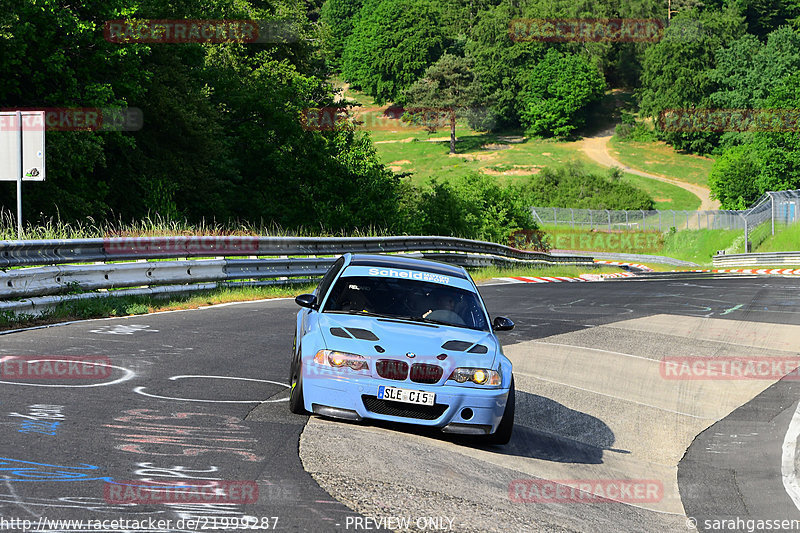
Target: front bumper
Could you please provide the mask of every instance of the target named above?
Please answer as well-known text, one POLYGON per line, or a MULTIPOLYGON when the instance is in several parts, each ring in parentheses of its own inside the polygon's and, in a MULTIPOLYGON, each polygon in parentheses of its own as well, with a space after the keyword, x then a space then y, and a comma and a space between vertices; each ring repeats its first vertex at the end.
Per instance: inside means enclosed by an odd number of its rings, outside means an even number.
POLYGON ((329 371, 315 368, 313 375, 303 373, 303 395, 306 410, 320 415, 355 420, 366 418, 441 428, 444 432, 466 434, 486 434, 495 432, 504 412, 509 389, 481 388, 455 385, 429 385, 411 382, 381 379, 355 374, 347 375, 340 371, 329 371), (377 399, 378 386, 396 387, 435 393, 435 405, 431 407, 377 399))

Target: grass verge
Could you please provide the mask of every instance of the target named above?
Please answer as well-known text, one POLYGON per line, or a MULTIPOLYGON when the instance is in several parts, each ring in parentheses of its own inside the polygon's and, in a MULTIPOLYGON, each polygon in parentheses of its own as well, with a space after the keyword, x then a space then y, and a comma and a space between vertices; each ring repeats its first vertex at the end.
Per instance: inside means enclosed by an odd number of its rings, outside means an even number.
POLYGON ((591 273, 595 274, 604 273, 613 273, 622 272, 623 270, 619 268, 610 266, 585 267, 571 266, 553 266, 551 267, 536 267, 514 268, 488 267, 474 270, 470 272, 471 275, 476 282, 500 277, 536 277, 545 276, 552 277, 556 276, 577 277, 582 274, 591 273))

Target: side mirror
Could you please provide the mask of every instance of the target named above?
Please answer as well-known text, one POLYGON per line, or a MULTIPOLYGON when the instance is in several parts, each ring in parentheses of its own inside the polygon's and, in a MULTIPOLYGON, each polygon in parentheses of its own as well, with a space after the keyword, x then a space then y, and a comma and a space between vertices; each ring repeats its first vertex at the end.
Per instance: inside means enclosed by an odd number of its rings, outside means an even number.
POLYGON ((295 302, 300 306, 305 308, 314 309, 318 300, 314 294, 303 294, 295 297, 295 302))
POLYGON ((515 325, 513 321, 506 317, 498 316, 493 321, 492 326, 494 331, 509 331, 513 329, 515 325))

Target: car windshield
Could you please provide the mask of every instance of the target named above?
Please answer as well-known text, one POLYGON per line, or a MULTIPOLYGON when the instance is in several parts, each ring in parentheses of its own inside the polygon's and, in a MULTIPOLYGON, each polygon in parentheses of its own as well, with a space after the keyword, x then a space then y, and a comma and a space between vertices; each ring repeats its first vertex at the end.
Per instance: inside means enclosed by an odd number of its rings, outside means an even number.
POLYGON ((488 323, 478 296, 474 292, 440 284, 415 280, 364 276, 341 277, 333 287, 325 305, 324 312, 370 315, 461 327, 484 331, 489 331, 488 323))

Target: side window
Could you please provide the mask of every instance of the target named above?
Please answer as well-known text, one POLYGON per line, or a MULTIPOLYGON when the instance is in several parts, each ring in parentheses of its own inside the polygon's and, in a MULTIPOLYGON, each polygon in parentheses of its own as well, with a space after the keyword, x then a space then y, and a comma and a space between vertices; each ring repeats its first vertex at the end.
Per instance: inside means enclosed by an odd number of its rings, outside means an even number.
POLYGON ((344 258, 340 257, 332 266, 322 279, 317 289, 317 301, 321 304, 332 282, 341 269, 344 263, 344 258))

